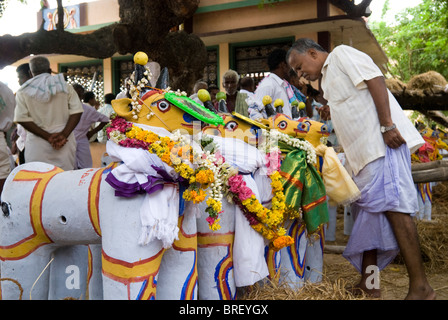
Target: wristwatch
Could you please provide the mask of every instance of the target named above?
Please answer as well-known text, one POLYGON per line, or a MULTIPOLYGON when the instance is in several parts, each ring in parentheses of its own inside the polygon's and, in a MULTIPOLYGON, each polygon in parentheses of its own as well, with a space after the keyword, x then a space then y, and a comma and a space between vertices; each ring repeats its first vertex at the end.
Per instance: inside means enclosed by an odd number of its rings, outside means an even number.
POLYGON ((388 127, 382 126, 380 128, 381 133, 384 133, 388 131, 392 130, 396 128, 396 126, 394 123, 393 125, 388 127))

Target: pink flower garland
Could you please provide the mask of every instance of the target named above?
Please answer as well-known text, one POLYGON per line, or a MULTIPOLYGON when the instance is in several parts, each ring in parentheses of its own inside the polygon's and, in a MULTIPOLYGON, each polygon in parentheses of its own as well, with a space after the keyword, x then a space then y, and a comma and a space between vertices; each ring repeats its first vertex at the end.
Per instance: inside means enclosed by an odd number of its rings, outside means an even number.
POLYGON ((111 120, 111 124, 106 130, 107 134, 110 134, 111 131, 118 131, 122 133, 126 133, 127 130, 132 128, 133 124, 131 122, 127 122, 124 118, 118 117, 118 116, 111 120))
POLYGON ((281 163, 281 151, 279 149, 272 151, 265 155, 267 171, 267 175, 271 175, 274 172, 279 170, 281 163))
MULTIPOLYGON (((133 125, 131 122, 127 122, 124 118, 119 117, 115 117, 115 118, 111 120, 111 124, 106 130, 107 136, 109 137, 111 132, 114 131, 119 131, 119 132, 124 134, 129 130, 131 129, 133 125)), ((134 148, 148 149, 150 145, 150 143, 136 139, 132 139, 127 137, 125 139, 121 140, 118 144, 123 147, 134 148)))
POLYGON ((249 187, 246 186, 246 184, 241 175, 234 175, 228 179, 229 187, 230 185, 229 191, 235 194, 242 201, 243 201, 249 198, 253 195, 254 195, 252 191, 249 187))

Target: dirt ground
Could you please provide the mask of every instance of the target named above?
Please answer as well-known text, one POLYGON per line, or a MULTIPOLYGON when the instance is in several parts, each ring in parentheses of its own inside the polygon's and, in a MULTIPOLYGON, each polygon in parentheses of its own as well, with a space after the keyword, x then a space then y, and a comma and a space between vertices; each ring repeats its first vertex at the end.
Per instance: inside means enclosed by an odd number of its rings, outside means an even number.
MULTIPOLYGON (((419 234, 426 273, 429 281, 437 295, 437 300, 448 300, 448 267, 446 267, 448 260, 448 243, 446 243, 448 230, 448 181, 435 185, 433 192, 432 221, 416 221, 417 227, 419 234)), ((380 285, 382 292, 382 299, 389 300, 401 300, 406 296, 408 288, 408 277, 406 269, 399 255, 394 261, 380 273, 380 285)), ((324 274, 332 281, 342 278, 349 283, 356 284, 360 276, 355 269, 341 254, 324 253, 324 274)), ((336 236, 336 241, 331 242, 327 241, 326 245, 338 245, 343 246, 347 243, 349 236, 344 235, 343 212, 338 209, 336 236)))
MULTIPOLYGON (((359 274, 356 270, 341 254, 334 251, 328 252, 330 247, 343 249, 350 237, 344 234, 344 221, 343 208, 338 208, 336 228, 336 241, 326 241, 325 245, 322 281, 318 283, 308 283, 299 289, 293 289, 286 283, 273 281, 261 285, 255 284, 241 296, 242 300, 376 300, 403 300, 407 294, 409 282, 407 271, 400 253, 393 262, 380 272, 380 280, 381 298, 370 298, 366 296, 355 296, 347 288, 357 284, 359 280, 359 274)), ((448 181, 436 185, 433 190, 433 196, 432 217, 431 221, 419 221, 415 220, 419 236, 421 251, 427 277, 437 296, 437 300, 448 300, 448 241, 448 181)))

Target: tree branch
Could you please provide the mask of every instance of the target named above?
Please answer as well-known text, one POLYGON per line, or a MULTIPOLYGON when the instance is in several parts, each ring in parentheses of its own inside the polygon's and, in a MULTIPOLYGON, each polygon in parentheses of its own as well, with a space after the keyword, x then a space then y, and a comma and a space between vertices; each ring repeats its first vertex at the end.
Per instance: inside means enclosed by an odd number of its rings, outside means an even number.
POLYGON ((76 34, 65 31, 56 30, 48 31, 41 29, 33 33, 27 33, 17 36, 5 35, 0 37, 0 69, 32 54, 49 54, 53 53, 81 55, 94 58, 103 59, 112 56, 117 50, 114 43, 113 34, 114 24, 97 30, 89 34, 76 34))
POLYGON ((360 4, 356 5, 353 0, 330 0, 330 3, 347 13, 347 15, 358 17, 366 16, 371 15, 366 13, 366 9, 370 4, 372 0, 363 0, 360 4))
POLYGON ((62 31, 64 30, 64 9, 62 4, 62 0, 57 0, 57 13, 58 19, 57 26, 57 30, 62 31))

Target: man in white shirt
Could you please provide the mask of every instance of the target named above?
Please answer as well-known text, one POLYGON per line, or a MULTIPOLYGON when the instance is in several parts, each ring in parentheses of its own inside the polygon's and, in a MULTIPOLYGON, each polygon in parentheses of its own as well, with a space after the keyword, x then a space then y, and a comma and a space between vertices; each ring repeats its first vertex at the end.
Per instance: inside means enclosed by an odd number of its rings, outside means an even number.
POLYGON ((73 131, 81 117, 83 110, 80 100, 72 86, 66 83, 62 74, 52 75, 49 60, 42 56, 35 56, 30 61, 30 66, 33 78, 24 83, 16 93, 16 107, 14 115, 14 121, 22 125, 27 131, 27 137, 25 145, 25 162, 40 161, 52 164, 66 170, 74 170, 75 163, 76 142, 73 131))
POLYGON ((416 228, 411 216, 418 210, 418 205, 410 167, 410 153, 422 145, 423 141, 418 132, 407 118, 396 100, 387 89, 382 73, 369 56, 353 48, 343 45, 336 47, 330 54, 310 39, 298 39, 288 52, 287 60, 292 69, 301 77, 311 81, 319 80, 327 105, 319 111, 323 119, 331 118, 339 142, 344 150, 356 184, 361 191, 361 199, 352 204, 356 219, 344 256, 361 272, 361 280, 355 289, 364 291, 375 296, 380 296, 379 287, 368 284, 372 270, 381 270, 391 262, 400 249, 409 273, 409 290, 406 299, 435 299, 435 293, 427 281, 423 266, 416 228))
POLYGON ((265 95, 270 96, 273 102, 277 99, 282 99, 284 104, 283 109, 283 113, 292 118, 291 109, 287 88, 289 84, 286 80, 288 77, 290 69, 286 61, 286 51, 282 49, 275 49, 268 55, 268 66, 271 73, 263 79, 258 85, 254 93, 255 97, 254 98, 258 105, 259 111, 263 114, 263 105, 262 100, 265 95))
POLYGON ((15 106, 15 99, 14 94, 10 88, 4 83, 0 82, 0 197, 6 179, 11 171, 10 153, 8 147, 6 140, 6 133, 11 127, 13 123, 14 112, 15 106))

